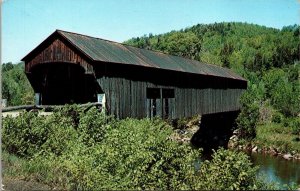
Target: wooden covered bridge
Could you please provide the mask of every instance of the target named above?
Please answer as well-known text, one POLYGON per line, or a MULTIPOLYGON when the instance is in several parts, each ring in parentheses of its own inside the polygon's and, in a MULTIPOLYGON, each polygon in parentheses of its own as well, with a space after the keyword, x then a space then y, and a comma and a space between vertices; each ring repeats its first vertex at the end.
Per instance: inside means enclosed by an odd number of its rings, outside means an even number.
POLYGON ((108 113, 113 114, 119 118, 133 117, 140 118, 157 116, 168 118, 190 117, 197 114, 208 114, 235 111, 240 109, 239 98, 247 86, 247 81, 228 69, 213 65, 206 64, 176 56, 169 55, 159 52, 136 48, 131 46, 102 39, 60 30, 57 30, 21 60, 25 61, 25 72, 34 90, 38 96, 39 105, 58 105, 70 103, 78 103, 95 102, 105 95, 105 107, 108 113))

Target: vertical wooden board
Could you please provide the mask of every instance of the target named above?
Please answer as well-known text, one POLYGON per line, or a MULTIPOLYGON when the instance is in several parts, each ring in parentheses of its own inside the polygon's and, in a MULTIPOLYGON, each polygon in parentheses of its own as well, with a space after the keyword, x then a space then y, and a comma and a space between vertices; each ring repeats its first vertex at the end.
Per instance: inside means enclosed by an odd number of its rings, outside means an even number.
POLYGON ((162 114, 162 100, 160 99, 156 99, 156 104, 157 108, 156 106, 157 110, 156 108, 157 116, 159 117, 163 117, 162 114))
POLYGON ((112 98, 114 106, 114 115, 118 118, 120 117, 118 111, 118 106, 117 93, 116 84, 117 78, 111 78, 111 82, 112 98))
POLYGON ((175 119, 176 118, 175 113, 175 98, 171 98, 169 99, 169 103, 170 113, 169 111, 170 115, 170 119, 175 119))
POLYGON ((135 90, 134 88, 134 93, 135 107, 134 106, 135 117, 138 117, 137 108, 139 107, 138 104, 138 98, 137 93, 138 85, 136 81, 132 81, 134 82, 135 90))
POLYGON ((151 118, 151 114, 150 110, 151 100, 150 99, 146 99, 146 116, 147 118, 151 118))
POLYGON ((131 93, 130 95, 131 90, 130 81, 126 79, 124 79, 125 87, 124 86, 125 91, 124 89, 125 93, 125 98, 126 102, 125 103, 125 107, 126 109, 125 108, 126 113, 125 115, 126 117, 130 117, 131 115, 131 93))
POLYGON ((194 89, 192 89, 192 102, 193 106, 192 109, 193 107, 192 114, 193 116, 196 115, 197 111, 196 113, 196 90, 194 89))
POLYGON ((117 117, 116 114, 115 102, 114 95, 113 87, 111 78, 108 78, 109 82, 110 96, 111 111, 114 116, 117 117))
POLYGON ((121 87, 122 87, 121 84, 122 86, 121 82, 121 78, 118 78, 118 81, 116 81, 117 97, 118 101, 117 99, 118 105, 118 111, 120 118, 123 118, 122 114, 121 103, 124 101, 121 95, 122 90, 121 87))
POLYGON ((135 109, 136 117, 139 118, 139 113, 138 113, 140 105, 139 104, 139 93, 138 95, 139 90, 139 86, 138 81, 134 81, 136 89, 135 87, 135 101, 136 105, 135 109))
POLYGON ((181 89, 181 110, 180 117, 185 117, 185 107, 184 109, 185 105, 185 96, 184 92, 185 94, 184 89, 181 89))
POLYGON ((127 100, 126 96, 126 92, 125 85, 126 87, 124 79, 121 78, 120 81, 120 110, 122 118, 126 118, 126 103, 127 101, 126 98, 127 100))
POLYGON ((198 100, 198 111, 201 115, 202 113, 202 104, 201 104, 203 99, 201 95, 202 90, 200 89, 199 88, 197 92, 198 100))
POLYGON ((137 108, 136 103, 136 85, 133 80, 132 82, 131 80, 131 85, 132 89, 131 93, 132 93, 131 97, 132 101, 132 107, 131 109, 132 113, 132 117, 136 118, 136 106, 137 108))
POLYGON ((130 83, 130 113, 131 117, 134 117, 134 113, 133 108, 134 102, 133 95, 134 97, 133 91, 134 87, 132 83, 132 81, 128 82, 130 83))
POLYGON ((176 108, 176 117, 179 118, 180 118, 181 114, 181 101, 182 103, 181 89, 178 88, 176 89, 177 93, 175 96, 175 98, 176 104, 175 102, 176 108))
POLYGON ((184 98, 183 108, 184 110, 184 117, 185 117, 189 116, 187 114, 187 93, 186 89, 183 89, 184 94, 183 92, 184 98))
POLYGON ((116 118, 115 113, 115 109, 113 95, 114 97, 111 84, 111 80, 108 78, 107 77, 108 82, 109 96, 109 103, 110 107, 109 105, 111 113, 111 114, 115 116, 116 118))
POLYGON ((204 115, 206 112, 206 103, 205 105, 206 99, 206 89, 202 89, 202 98, 203 96, 202 103, 202 111, 204 115))
POLYGON ((119 102, 120 116, 122 119, 125 118, 124 104, 125 100, 124 93, 124 89, 123 78, 120 78, 119 81, 120 85, 119 83, 119 102))
POLYGON ((186 91, 186 101, 187 103, 185 107, 186 107, 187 115, 186 113, 187 117, 190 117, 191 104, 190 103, 190 89, 187 88, 186 91))
POLYGON ((198 93, 197 89, 194 89, 194 104, 195 102, 194 110, 195 114, 199 114, 198 109, 198 102, 197 91, 198 93))
POLYGON ((127 117, 130 117, 131 115, 131 85, 130 81, 126 79, 126 95, 127 99, 125 100, 127 100, 126 107, 126 113, 127 117))
POLYGON ((141 90, 142 92, 141 82, 139 81, 137 81, 137 85, 138 83, 137 88, 138 86, 137 91, 137 99, 138 97, 137 102, 137 110, 138 118, 142 118, 142 111, 144 110, 142 97, 141 97, 142 95, 141 90))
POLYGON ((192 95, 192 89, 188 89, 188 106, 187 104, 188 112, 188 116, 191 117, 192 115, 192 111, 194 106, 192 104, 192 98, 193 100, 192 95))
POLYGON ((147 109, 146 100, 147 102, 146 93, 146 83, 142 81, 140 82, 141 84, 140 94, 141 98, 140 103, 142 105, 141 116, 142 118, 147 117, 147 109))
POLYGON ((139 112, 139 118, 144 118, 146 116, 145 113, 146 107, 144 103, 145 103, 144 101, 146 98, 144 85, 144 82, 140 81, 137 83, 139 83, 139 87, 138 92, 139 101, 138 106, 139 104, 139 109, 138 114, 139 112))
POLYGON ((135 106, 136 108, 136 104, 135 89, 136 89, 135 85, 131 80, 131 115, 132 117, 136 117, 135 106))
POLYGON ((196 99, 197 101, 196 94, 196 90, 194 89, 192 89, 192 114, 193 116, 196 115, 197 111, 196 112, 197 104, 196 99))
POLYGON ((122 79, 122 90, 123 94, 122 92, 122 98, 120 99, 124 100, 122 102, 122 106, 123 116, 124 118, 128 117, 127 108, 128 101, 127 92, 128 91, 127 87, 127 83, 126 79, 122 79))
POLYGON ((179 90, 180 89, 176 88, 174 90, 175 97, 174 95, 175 99, 174 97, 175 104, 174 102, 175 108, 176 108, 174 112, 175 112, 175 117, 178 118, 178 114, 179 102, 179 90))
POLYGON ((197 93, 198 95, 198 89, 194 89, 195 102, 194 100, 195 104, 195 113, 198 114, 199 114, 198 107, 198 98, 197 93))
POLYGON ((201 93, 200 95, 201 91, 202 90, 197 89, 196 94, 197 92, 197 113, 201 114, 201 101, 202 97, 201 99, 201 93))
POLYGON ((205 113, 209 113, 209 103, 208 105, 209 101, 209 89, 205 89, 205 103, 204 101, 205 107, 205 113))

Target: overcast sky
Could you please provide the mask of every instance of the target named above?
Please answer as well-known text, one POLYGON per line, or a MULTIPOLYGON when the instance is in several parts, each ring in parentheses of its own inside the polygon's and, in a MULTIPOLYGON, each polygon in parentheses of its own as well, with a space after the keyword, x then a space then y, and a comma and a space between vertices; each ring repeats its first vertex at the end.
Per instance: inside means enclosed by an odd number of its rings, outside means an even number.
POLYGON ((226 22, 235 21, 251 23, 277 28, 281 28, 288 25, 298 24, 300 20, 300 12, 299 1, 295 0, 197 0, 89 0, 4 0, 2 7, 2 63, 11 62, 16 63, 40 43, 48 36, 57 29, 75 32, 120 42, 122 42, 132 37, 140 36, 151 33, 158 34, 180 29, 200 23, 205 24, 217 22, 226 22))

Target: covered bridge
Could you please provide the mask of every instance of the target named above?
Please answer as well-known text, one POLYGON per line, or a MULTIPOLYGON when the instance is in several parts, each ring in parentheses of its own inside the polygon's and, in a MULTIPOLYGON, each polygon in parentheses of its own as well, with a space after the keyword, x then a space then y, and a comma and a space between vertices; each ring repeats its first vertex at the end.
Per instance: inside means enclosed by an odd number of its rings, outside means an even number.
POLYGON ((164 54, 160 52, 137 48, 131 46, 102 39, 60 30, 57 30, 22 59, 25 63, 25 72, 34 90, 39 95, 39 103, 43 105, 59 105, 69 103, 77 103, 96 102, 101 96, 105 96, 105 106, 108 113, 120 118, 132 117, 139 118, 158 116, 168 118, 190 117, 197 114, 208 114, 233 111, 240 109, 239 98, 247 86, 247 81, 228 69, 213 65, 205 64, 197 61, 175 56, 164 54))

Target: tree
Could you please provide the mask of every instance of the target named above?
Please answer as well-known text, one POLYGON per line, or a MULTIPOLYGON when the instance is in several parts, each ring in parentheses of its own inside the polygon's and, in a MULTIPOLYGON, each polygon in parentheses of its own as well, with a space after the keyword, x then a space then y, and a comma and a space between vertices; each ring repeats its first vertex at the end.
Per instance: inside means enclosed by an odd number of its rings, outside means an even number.
POLYGON ((3 99, 7 99, 8 105, 13 105, 32 104, 33 102, 33 89, 32 89, 28 80, 24 72, 24 63, 12 64, 13 63, 2 64, 2 97, 3 99))

